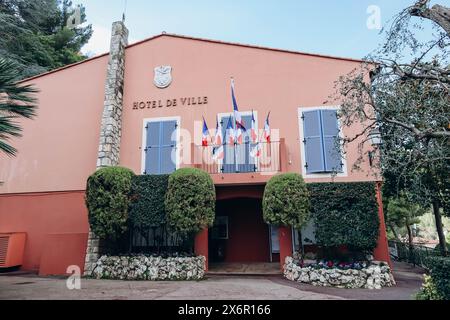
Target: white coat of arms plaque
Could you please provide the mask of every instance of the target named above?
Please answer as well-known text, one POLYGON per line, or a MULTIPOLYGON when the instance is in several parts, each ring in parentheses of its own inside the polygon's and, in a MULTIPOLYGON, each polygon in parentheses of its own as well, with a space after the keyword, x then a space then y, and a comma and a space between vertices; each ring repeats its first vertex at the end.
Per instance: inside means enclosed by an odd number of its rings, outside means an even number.
POLYGON ((157 88, 163 89, 169 87, 172 82, 172 67, 170 66, 159 66, 154 69, 155 73, 154 79, 154 83, 157 88))

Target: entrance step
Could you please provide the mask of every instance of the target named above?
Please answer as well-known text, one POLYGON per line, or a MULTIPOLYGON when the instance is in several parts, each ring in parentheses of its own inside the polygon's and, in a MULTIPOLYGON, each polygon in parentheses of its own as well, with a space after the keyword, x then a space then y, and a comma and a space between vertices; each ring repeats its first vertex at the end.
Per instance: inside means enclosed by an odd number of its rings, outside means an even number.
POLYGON ((228 275, 239 276, 243 275, 247 276, 251 275, 254 276, 281 275, 282 273, 279 263, 210 263, 209 268, 208 275, 228 275))

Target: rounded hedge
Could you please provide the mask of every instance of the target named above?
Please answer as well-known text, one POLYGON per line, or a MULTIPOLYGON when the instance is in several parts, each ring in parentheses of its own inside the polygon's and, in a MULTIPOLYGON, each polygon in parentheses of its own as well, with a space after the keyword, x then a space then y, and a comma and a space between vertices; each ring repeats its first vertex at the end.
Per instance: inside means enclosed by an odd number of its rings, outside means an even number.
POLYGON ((269 224, 279 226, 291 226, 297 229, 301 229, 308 222, 310 214, 310 205, 309 192, 305 183, 301 175, 293 173, 274 176, 266 185, 263 198, 263 210, 264 220, 269 224))
POLYGON ((114 240, 118 239, 121 235, 127 231, 127 227, 129 200, 129 195, 131 187, 131 183, 134 172, 126 168, 118 167, 106 167, 99 170, 89 177, 87 182, 86 195, 85 201, 89 212, 89 220, 91 231, 101 238, 114 240))
POLYGON ((213 225, 215 217, 215 207, 216 199, 214 183, 209 175, 205 172, 198 169, 188 168, 180 169, 170 175, 166 196, 165 203, 168 225, 175 231, 181 234, 196 233, 204 229, 213 225))

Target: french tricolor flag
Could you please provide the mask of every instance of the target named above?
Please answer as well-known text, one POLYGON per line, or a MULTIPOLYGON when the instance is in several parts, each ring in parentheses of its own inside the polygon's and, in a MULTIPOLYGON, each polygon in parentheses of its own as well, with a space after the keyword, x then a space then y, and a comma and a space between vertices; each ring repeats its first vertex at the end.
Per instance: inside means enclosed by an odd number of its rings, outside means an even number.
POLYGON ((224 158, 224 146, 222 145, 219 146, 214 148, 213 151, 213 160, 217 161, 219 160, 223 160, 224 158))
POLYGON ((235 88, 234 79, 231 80, 232 98, 234 113, 234 115, 236 127, 236 139, 238 144, 242 144, 243 142, 244 133, 246 132, 246 129, 239 111, 237 102, 235 94, 235 88))
POLYGON ((216 128, 216 130, 214 140, 214 145, 219 146, 223 145, 223 137, 222 128, 222 124, 217 117, 216 128))
POLYGON ((235 143, 235 132, 232 123, 232 117, 230 116, 226 130, 226 134, 227 142, 229 145, 234 145, 235 143))
POLYGON ((202 141, 202 145, 203 147, 207 147, 209 144, 210 139, 210 135, 208 127, 205 119, 203 117, 203 130, 202 141))
POLYGON ((252 149, 250 153, 251 157, 256 158, 262 157, 261 156, 262 151, 260 143, 258 142, 252 149))
POLYGON ((270 115, 270 111, 265 122, 264 131, 264 138, 268 144, 269 143, 271 142, 271 132, 269 119, 270 115))
POLYGON ((256 121, 255 119, 253 109, 252 112, 251 129, 250 135, 251 141, 254 145, 255 144, 258 142, 258 135, 257 130, 258 132, 256 121))

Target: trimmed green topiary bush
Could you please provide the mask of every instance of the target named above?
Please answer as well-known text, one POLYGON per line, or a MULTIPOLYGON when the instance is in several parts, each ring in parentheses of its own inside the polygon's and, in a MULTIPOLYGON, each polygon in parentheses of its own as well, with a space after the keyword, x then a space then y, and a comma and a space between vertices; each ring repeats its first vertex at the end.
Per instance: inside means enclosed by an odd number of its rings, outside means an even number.
POLYGON ((450 257, 430 257, 425 260, 426 267, 429 271, 429 275, 426 276, 424 285, 421 292, 417 295, 417 299, 422 300, 450 300, 450 257))
POLYGON ((312 215, 316 228, 316 240, 320 246, 327 248, 346 246, 353 251, 370 252, 376 247, 379 233, 379 226, 378 205, 376 197, 376 189, 374 183, 318 183, 307 185, 311 195, 312 215))
POLYGON ((88 178, 87 184, 85 201, 89 212, 89 221, 92 231, 101 238, 106 239, 117 240, 121 235, 127 231, 127 226, 129 199, 129 195, 131 187, 131 181, 134 174, 131 170, 120 167, 109 167, 100 169, 88 178))
POLYGON ((263 198, 263 210, 264 220, 269 224, 280 226, 291 226, 297 229, 300 229, 308 222, 310 214, 310 206, 309 193, 306 185, 301 175, 293 173, 274 176, 266 185, 263 198))
POLYGON ((131 195, 131 201, 129 209, 129 215, 130 223, 139 230, 144 237, 148 232, 150 228, 157 228, 166 224, 166 214, 164 201, 168 185, 169 175, 144 175, 140 176, 133 176, 130 195, 131 195))
POLYGON ((198 232, 213 225, 215 217, 215 205, 216 199, 214 183, 209 175, 205 172, 198 169, 188 168, 180 169, 170 175, 165 202, 168 224, 174 231, 185 235, 198 232))

